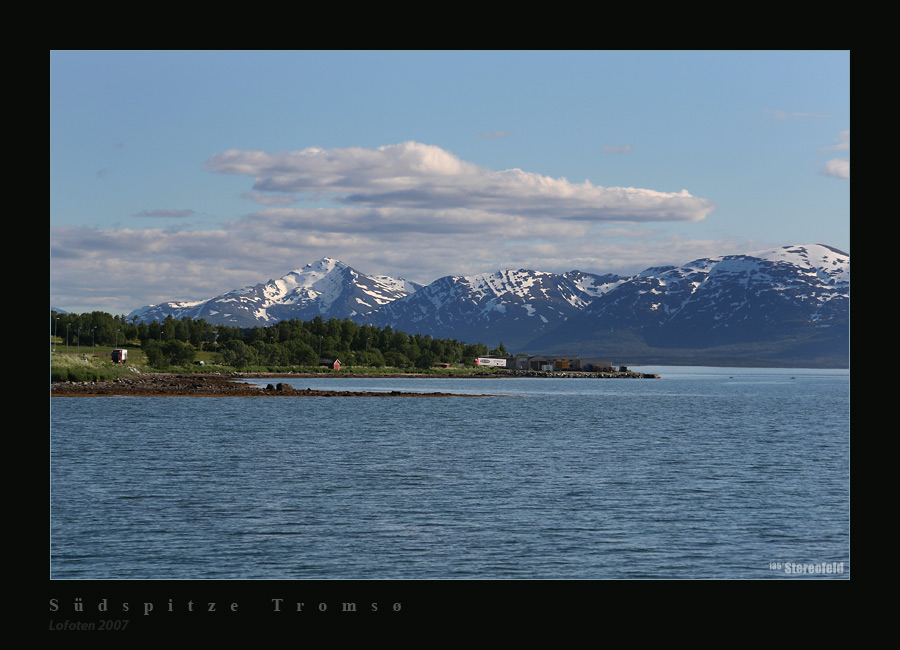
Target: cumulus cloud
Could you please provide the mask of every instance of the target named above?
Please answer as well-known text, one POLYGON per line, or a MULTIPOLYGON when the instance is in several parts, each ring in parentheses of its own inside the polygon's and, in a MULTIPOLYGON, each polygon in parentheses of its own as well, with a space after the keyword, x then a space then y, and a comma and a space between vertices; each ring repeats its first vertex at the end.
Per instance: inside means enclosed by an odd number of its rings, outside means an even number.
POLYGON ((205 167, 215 173, 246 175, 254 178, 253 190, 258 193, 293 194, 330 199, 349 206, 396 208, 420 210, 474 210, 501 215, 603 221, 696 221, 704 219, 715 207, 710 201, 693 196, 685 190, 672 193, 647 189, 597 186, 589 182, 573 183, 564 178, 557 179, 517 169, 494 171, 463 160, 437 146, 408 142, 374 149, 353 148, 339 149, 308 148, 300 151, 271 153, 260 151, 232 150, 212 155, 205 167))

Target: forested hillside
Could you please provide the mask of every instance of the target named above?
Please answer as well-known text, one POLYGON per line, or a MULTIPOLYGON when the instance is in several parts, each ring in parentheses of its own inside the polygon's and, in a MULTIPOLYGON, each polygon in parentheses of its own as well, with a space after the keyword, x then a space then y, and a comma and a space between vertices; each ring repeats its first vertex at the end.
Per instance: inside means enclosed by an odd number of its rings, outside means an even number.
POLYGON ((479 343, 470 344, 452 339, 439 339, 421 335, 409 335, 391 328, 360 325, 349 320, 315 318, 311 321, 286 320, 268 327, 243 328, 210 324, 203 320, 167 318, 164 322, 135 323, 124 316, 115 316, 102 312, 68 314, 51 311, 51 336, 55 337, 58 346, 65 346, 71 351, 94 346, 141 347, 152 366, 191 364, 197 351, 213 352, 224 365, 240 368, 250 366, 314 366, 323 358, 339 359, 344 365, 408 368, 427 368, 437 363, 463 364, 472 365, 475 356, 507 353, 502 344, 494 351, 479 343))

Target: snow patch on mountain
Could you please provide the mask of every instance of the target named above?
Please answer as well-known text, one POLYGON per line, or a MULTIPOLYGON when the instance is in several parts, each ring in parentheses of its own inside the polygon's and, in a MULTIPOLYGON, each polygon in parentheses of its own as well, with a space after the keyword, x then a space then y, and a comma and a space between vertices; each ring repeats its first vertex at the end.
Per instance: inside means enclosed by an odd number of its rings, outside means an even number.
POLYGON ((271 324, 289 318, 312 320, 315 316, 345 318, 367 313, 416 291, 421 286, 406 280, 384 276, 370 277, 360 273, 338 260, 326 257, 262 284, 244 287, 206 300, 186 302, 175 301, 143 308, 130 314, 143 321, 163 320, 170 315, 176 318, 203 318, 211 322, 243 326, 271 324))

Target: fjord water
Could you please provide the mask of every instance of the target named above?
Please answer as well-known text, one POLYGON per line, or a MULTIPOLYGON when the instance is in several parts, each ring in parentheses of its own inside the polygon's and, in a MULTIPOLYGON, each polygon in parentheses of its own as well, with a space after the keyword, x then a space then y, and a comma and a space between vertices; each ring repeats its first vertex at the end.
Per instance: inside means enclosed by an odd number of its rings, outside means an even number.
POLYGON ((849 578, 849 371, 827 370, 657 367, 638 370, 660 373, 661 379, 285 379, 297 388, 460 393, 449 397, 129 397, 53 398, 51 402, 51 579, 358 579, 849 578))

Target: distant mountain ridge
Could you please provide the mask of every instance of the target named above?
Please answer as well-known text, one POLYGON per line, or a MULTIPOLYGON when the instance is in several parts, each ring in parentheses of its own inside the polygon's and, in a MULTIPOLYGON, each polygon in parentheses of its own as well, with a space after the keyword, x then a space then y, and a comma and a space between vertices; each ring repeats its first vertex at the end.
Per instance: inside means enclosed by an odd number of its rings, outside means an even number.
POLYGON ((647 358, 660 357, 669 362, 684 355, 696 359, 700 355, 724 365, 733 364, 748 356, 774 364, 783 360, 837 362, 843 367, 849 364, 849 255, 826 245, 793 246, 747 254, 697 260, 682 266, 646 270, 591 303, 582 312, 553 331, 529 343, 546 352, 571 350, 600 355, 632 349, 632 353, 647 358))
POLYGON ((240 326, 270 325, 284 319, 339 318, 414 333, 497 346, 501 341, 510 352, 580 354, 620 360, 624 363, 690 363, 738 365, 745 361, 776 365, 805 364, 844 367, 849 363, 849 254, 824 245, 796 245, 752 253, 700 259, 681 266, 651 267, 633 276, 603 275, 574 271, 561 274, 522 269, 469 276, 444 276, 425 286, 385 276, 367 276, 334 259, 325 258, 275 280, 192 303, 170 302, 131 312, 140 321, 162 320, 168 316, 202 318, 208 322, 240 326))
POLYGON ((574 271, 562 274, 520 269, 470 276, 446 276, 405 297, 369 314, 365 320, 374 325, 428 334, 441 338, 454 338, 470 342, 484 342, 494 346, 502 342, 507 349, 518 349, 539 335, 552 331, 570 318, 580 313, 595 299, 624 281, 625 277, 613 275, 599 275, 574 271))
POLYGON ((210 323, 244 327, 271 325, 279 321, 294 318, 306 321, 319 316, 326 318, 353 318, 377 309, 420 288, 419 284, 386 276, 370 276, 362 274, 343 263, 331 258, 323 258, 274 280, 232 291, 210 299, 191 302, 169 302, 136 310, 129 315, 141 321, 163 320, 170 315, 177 319, 186 318, 203 319, 210 323))

